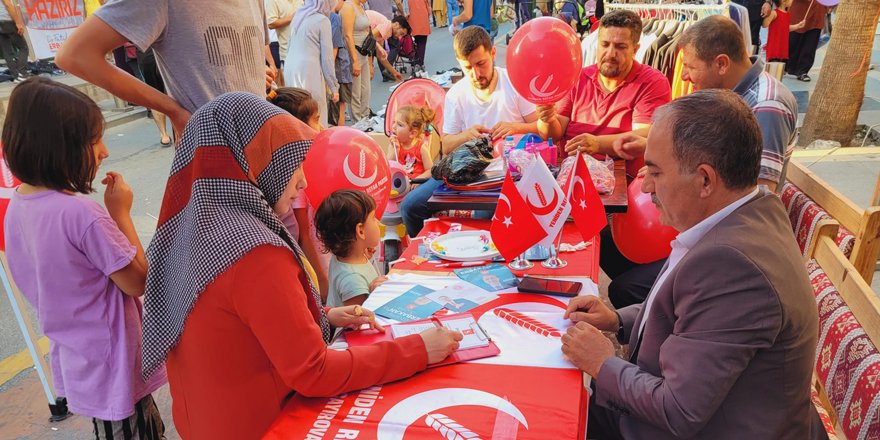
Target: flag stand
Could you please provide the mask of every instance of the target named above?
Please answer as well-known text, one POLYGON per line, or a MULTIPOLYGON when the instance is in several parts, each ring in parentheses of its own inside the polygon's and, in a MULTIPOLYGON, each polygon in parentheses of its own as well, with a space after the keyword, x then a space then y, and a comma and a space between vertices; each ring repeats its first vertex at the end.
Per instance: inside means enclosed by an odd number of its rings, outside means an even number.
POLYGON ((542 267, 550 269, 560 269, 566 267, 568 263, 564 260, 559 257, 557 250, 557 243, 561 241, 562 232, 561 230, 556 239, 551 244, 549 249, 550 253, 549 257, 541 263, 542 267))
POLYGON ((525 254, 523 253, 516 257, 513 261, 508 264, 509 267, 514 270, 521 271, 530 269, 535 266, 532 262, 525 258, 525 254))

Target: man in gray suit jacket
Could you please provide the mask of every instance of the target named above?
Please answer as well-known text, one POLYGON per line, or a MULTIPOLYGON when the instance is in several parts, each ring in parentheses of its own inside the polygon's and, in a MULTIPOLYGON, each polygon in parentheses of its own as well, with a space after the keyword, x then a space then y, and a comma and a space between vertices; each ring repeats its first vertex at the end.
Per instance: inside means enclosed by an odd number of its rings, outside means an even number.
POLYGON ((645 155, 648 172, 641 189, 650 193, 661 214, 660 221, 680 231, 665 266, 644 303, 624 308, 615 313, 595 297, 575 297, 565 315, 577 323, 562 338, 564 355, 595 379, 588 434, 592 438, 810 439, 815 416, 809 396, 818 329, 817 310, 808 278, 785 212, 777 196, 757 186, 762 148, 761 131, 751 110, 738 95, 726 90, 701 90, 658 109, 645 155), (630 361, 615 357, 611 343, 600 331, 616 331, 621 342, 629 341, 630 361))

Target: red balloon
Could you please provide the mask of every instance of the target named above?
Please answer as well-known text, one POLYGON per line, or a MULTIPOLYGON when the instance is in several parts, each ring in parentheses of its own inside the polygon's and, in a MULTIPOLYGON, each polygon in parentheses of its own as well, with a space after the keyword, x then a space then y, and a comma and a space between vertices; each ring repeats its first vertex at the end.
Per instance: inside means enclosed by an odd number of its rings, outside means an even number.
POLYGON ((578 80, 582 67, 582 52, 579 38, 572 28, 563 21, 553 17, 540 17, 528 21, 517 30, 510 42, 507 50, 506 61, 507 70, 511 83, 518 93, 530 102, 541 105, 554 103, 569 93, 578 80))
MULTIPOLYGON (((5 217, 12 194, 16 187, 22 183, 11 173, 11 172, 3 156, 2 149, 0 147, 0 223, 2 223, 5 217)), ((5 251, 5 233, 4 228, 0 225, 0 251, 5 251)))
POLYGON ((446 91, 435 82, 431 80, 423 78, 414 78, 406 81, 398 86, 390 95, 386 109, 385 128, 385 135, 391 136, 391 128, 394 122, 394 118, 398 110, 402 107, 408 106, 423 107, 431 107, 435 112, 435 119, 433 125, 437 131, 438 135, 442 136, 443 114, 446 91))
POLYGON ((376 202, 376 217, 381 218, 390 196, 390 173, 387 160, 378 144, 365 133, 349 127, 333 127, 320 132, 315 138, 303 164, 303 170, 308 183, 308 198, 313 207, 317 209, 321 202, 334 191, 342 189, 355 189, 363 191, 370 195, 376 202))
POLYGON ((651 200, 651 194, 641 192, 640 188, 643 178, 639 177, 632 181, 628 188, 628 206, 626 214, 613 214, 611 224, 613 241, 624 256, 635 263, 644 264, 653 262, 668 257, 671 251, 670 242, 679 234, 676 230, 660 223, 660 213, 651 200))

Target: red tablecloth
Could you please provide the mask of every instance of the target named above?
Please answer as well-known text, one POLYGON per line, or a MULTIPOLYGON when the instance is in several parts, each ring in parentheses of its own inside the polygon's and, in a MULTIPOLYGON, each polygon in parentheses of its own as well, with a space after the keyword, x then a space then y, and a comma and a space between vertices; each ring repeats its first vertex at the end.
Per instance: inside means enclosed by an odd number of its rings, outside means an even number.
MULTIPOLYGON (((549 269, 542 267, 539 261, 535 261, 534 267, 526 271, 514 271, 518 276, 527 275, 555 277, 589 277, 598 284, 599 264, 599 238, 595 237, 592 242, 585 250, 573 252, 559 253, 560 257, 569 263, 566 267, 561 269, 549 269)), ((491 221, 487 220, 450 218, 439 218, 425 223, 418 237, 425 237, 432 233, 446 234, 452 223, 460 223, 463 230, 489 230, 491 221)), ((436 272, 441 271, 450 272, 455 269, 436 268, 433 263, 427 262, 417 265, 412 262, 412 257, 418 254, 418 245, 422 241, 412 241, 402 256, 406 260, 392 266, 394 270, 403 271, 425 271, 436 272)), ((572 222, 565 222, 561 243, 576 244, 584 240, 572 222)))
POLYGON ((292 398, 263 439, 373 439, 380 440, 460 438, 502 438, 526 440, 569 439, 584 438, 586 408, 588 397, 582 385, 582 373, 577 370, 471 364, 466 363, 431 369, 404 381, 374 387, 334 398, 306 398, 298 396, 292 398), (460 437, 450 434, 450 430, 460 433, 460 437))

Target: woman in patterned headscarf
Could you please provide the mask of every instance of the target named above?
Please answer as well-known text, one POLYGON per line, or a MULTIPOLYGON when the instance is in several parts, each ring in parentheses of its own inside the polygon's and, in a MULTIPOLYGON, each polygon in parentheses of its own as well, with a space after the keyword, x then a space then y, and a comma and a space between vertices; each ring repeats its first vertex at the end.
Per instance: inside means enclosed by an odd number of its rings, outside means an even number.
POLYGON ((167 359, 175 425, 184 439, 257 438, 267 429, 293 391, 312 396, 330 396, 409 376, 444 358, 458 346, 453 333, 439 330, 386 343, 340 351, 326 349, 333 327, 349 327, 371 322, 372 312, 357 317, 354 307, 322 308, 320 298, 305 268, 309 265, 275 213, 286 211, 290 202, 306 184, 300 167, 316 132, 261 97, 243 93, 229 93, 209 103, 195 113, 183 133, 168 180, 157 232, 147 252, 149 266, 146 291, 144 342, 144 376, 148 377, 167 359))

